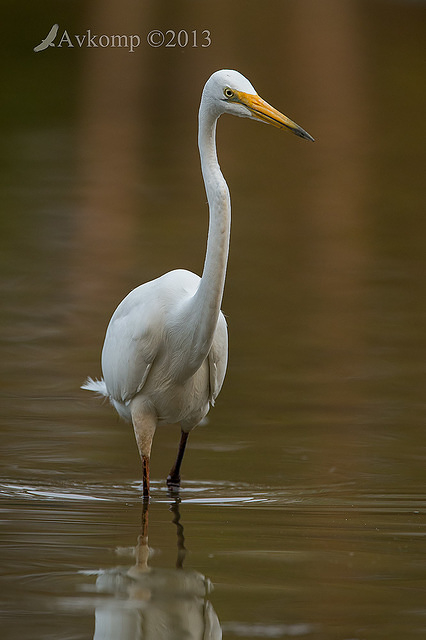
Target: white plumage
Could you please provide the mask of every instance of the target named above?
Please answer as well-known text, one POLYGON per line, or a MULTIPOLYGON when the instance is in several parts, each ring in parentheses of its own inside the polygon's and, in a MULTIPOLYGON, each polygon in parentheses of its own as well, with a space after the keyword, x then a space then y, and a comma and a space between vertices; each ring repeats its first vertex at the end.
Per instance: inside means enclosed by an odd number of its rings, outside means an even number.
POLYGON ((206 255, 202 278, 186 270, 174 270, 131 291, 118 306, 109 323, 102 352, 103 380, 88 379, 82 387, 108 397, 120 415, 132 423, 143 465, 144 497, 149 497, 149 462, 152 440, 157 424, 179 423, 182 431, 178 456, 168 478, 169 485, 179 485, 181 464, 189 431, 203 420, 221 390, 227 366, 228 344, 226 320, 220 310, 223 294, 229 246, 231 207, 228 187, 219 167, 216 152, 216 123, 222 112, 267 122, 281 128, 285 127, 303 138, 312 139, 304 130, 265 102, 258 96, 249 81, 236 71, 223 70, 213 74, 204 86, 199 113, 199 147, 202 171, 209 205, 209 229, 206 255))
POLYGON ((159 425, 179 423, 187 430, 197 425, 204 418, 220 391, 225 375, 227 360, 227 331, 225 317, 220 312, 210 352, 193 376, 185 375, 188 366, 185 356, 192 334, 190 325, 185 326, 188 330, 184 332, 183 316, 199 285, 200 278, 189 271, 176 270, 166 274, 131 291, 118 306, 109 323, 102 353, 102 368, 105 380, 89 382, 83 387, 107 395, 123 419, 131 421, 131 403, 135 396, 143 391, 143 395, 149 398, 155 408, 159 425), (174 327, 183 327, 177 332, 174 327))

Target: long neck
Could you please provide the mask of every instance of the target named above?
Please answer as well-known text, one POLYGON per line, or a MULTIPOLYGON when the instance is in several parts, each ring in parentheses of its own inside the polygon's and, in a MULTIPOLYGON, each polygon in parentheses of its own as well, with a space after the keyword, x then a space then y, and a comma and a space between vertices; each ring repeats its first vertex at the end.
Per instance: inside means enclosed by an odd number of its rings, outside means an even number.
POLYGON ((217 118, 214 118, 201 107, 199 121, 199 147, 202 171, 209 207, 209 226, 207 248, 203 272, 199 288, 195 297, 198 307, 202 313, 207 332, 213 335, 221 305, 225 280, 229 249, 231 214, 230 196, 227 184, 221 172, 217 158, 216 147, 216 128, 217 118))
POLYGON ((202 101, 199 114, 199 129, 198 140, 202 171, 209 207, 209 226, 207 248, 202 276, 199 287, 186 308, 187 330, 189 334, 190 345, 186 370, 194 372, 200 367, 210 351, 217 323, 223 296, 229 249, 231 210, 229 190, 220 169, 216 152, 216 129, 217 117, 211 114, 202 101))

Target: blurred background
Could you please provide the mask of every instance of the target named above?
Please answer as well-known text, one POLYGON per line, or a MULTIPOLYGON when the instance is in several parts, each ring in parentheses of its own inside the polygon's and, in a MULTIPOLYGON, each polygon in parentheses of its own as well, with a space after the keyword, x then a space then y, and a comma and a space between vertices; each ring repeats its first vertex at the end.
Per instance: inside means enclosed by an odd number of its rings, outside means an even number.
MULTIPOLYGON (((248 77, 260 95, 315 136, 314 144, 247 120, 223 117, 218 126, 218 154, 231 191, 233 210, 231 250, 223 308, 230 330, 230 361, 225 385, 207 426, 192 434, 182 473, 190 483, 231 483, 229 492, 239 496, 237 487, 262 487, 286 510, 282 490, 298 492, 301 503, 330 490, 333 504, 375 506, 379 513, 404 495, 416 514, 409 534, 424 535, 426 332, 426 116, 426 2, 399 0, 268 0, 264 2, 180 0, 174 3, 128 0, 18 2, 3 2, 0 45, 3 62, 0 108, 1 342, 0 377, 3 494, 11 512, 5 551, 17 599, 26 602, 21 589, 22 568, 11 550, 17 539, 29 540, 43 520, 45 544, 56 540, 60 497, 52 510, 33 501, 25 526, 17 515, 28 508, 28 486, 48 492, 75 482, 81 494, 88 482, 105 492, 140 480, 140 463, 130 427, 121 423, 110 408, 78 388, 87 375, 100 376, 100 354, 105 328, 116 305, 133 287, 178 266, 201 274, 206 243, 208 215, 197 150, 197 111, 204 81, 218 68, 235 68, 248 77), (90 35, 139 34, 141 44, 132 52, 124 47, 77 45, 90 29, 90 35), (189 44, 153 47, 146 38, 154 30, 188 32, 189 44), (56 22, 59 26, 55 47, 33 52, 56 22)), ((264 637, 243 630, 267 619, 283 638, 291 629, 280 618, 282 600, 248 611, 242 598, 218 587, 215 604, 226 637, 264 637)), ((201 566, 208 554, 205 532, 210 544, 227 521, 233 523, 220 544, 235 552, 242 533, 239 512, 190 511, 201 566)), ((177 445, 179 431, 167 428, 156 433, 152 465, 158 500, 177 445)), ((234 586, 250 573, 251 559, 225 570, 227 561, 209 568, 211 581, 234 586)), ((85 511, 77 501, 65 519, 65 530, 79 522, 103 524, 116 545, 108 513, 85 511)), ((340 637, 325 609, 312 611, 299 635, 314 638, 318 628, 340 637)), ((424 622, 379 625, 388 637, 418 637, 424 622)), ((115 508, 115 523, 134 541, 137 532, 128 533, 129 513, 121 506, 115 508)), ((279 550, 284 523, 275 515, 276 537, 267 544, 279 550)), ((62 563, 77 564, 64 556, 41 569, 49 575, 62 563)), ((400 592, 383 598, 382 623, 390 618, 384 603, 400 601, 400 592)), ((322 511, 321 533, 330 541, 332 523, 322 511)), ((260 537, 266 512, 250 512, 260 537)), ((408 547, 411 568, 418 567, 417 548, 408 547)), ((302 531, 319 523, 314 517, 300 525, 302 531)), ((328 602, 331 613, 337 592, 331 591, 328 602)), ((348 574, 336 572, 335 588, 348 574)), ((258 569, 267 585, 270 569, 258 569)), ((392 530, 396 540, 403 526, 398 522, 392 530)), ((157 525, 158 546, 163 546, 162 529, 157 525)), ((21 620, 20 639, 30 629, 21 620)))

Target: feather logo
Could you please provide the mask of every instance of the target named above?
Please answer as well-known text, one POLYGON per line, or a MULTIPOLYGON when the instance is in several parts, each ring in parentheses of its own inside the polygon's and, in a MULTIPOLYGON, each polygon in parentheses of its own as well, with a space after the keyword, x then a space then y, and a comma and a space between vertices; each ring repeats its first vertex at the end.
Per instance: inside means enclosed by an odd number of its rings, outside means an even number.
POLYGON ((54 41, 58 32, 59 26, 58 24, 54 24, 51 28, 45 39, 43 39, 41 43, 34 47, 34 52, 39 52, 44 50, 51 46, 53 47, 55 46, 54 41))

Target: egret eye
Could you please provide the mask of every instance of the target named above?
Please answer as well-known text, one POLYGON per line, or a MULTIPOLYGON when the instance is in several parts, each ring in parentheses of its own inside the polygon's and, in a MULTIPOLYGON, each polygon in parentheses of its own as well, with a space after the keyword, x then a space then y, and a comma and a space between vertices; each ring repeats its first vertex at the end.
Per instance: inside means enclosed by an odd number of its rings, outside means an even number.
POLYGON ((233 97, 234 96, 234 92, 228 87, 224 89, 224 93, 225 97, 229 99, 233 97))

